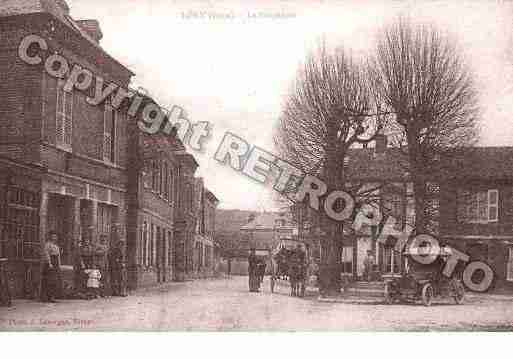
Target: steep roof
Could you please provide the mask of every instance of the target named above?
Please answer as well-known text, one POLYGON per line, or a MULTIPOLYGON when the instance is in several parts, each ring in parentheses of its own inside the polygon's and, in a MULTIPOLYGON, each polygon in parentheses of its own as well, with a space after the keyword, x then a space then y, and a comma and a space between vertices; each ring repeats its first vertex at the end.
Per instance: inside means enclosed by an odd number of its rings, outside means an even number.
POLYGON ((48 13, 56 17, 69 27, 75 31, 77 31, 85 38, 97 46, 95 42, 82 27, 69 16, 69 8, 65 1, 59 0, 2 0, 0 7, 0 16, 6 16, 22 15, 38 13, 48 13))
POLYGON ((220 201, 219 200, 212 191, 205 187, 205 194, 208 199, 210 202, 216 204, 214 205, 218 205, 220 201))
MULTIPOLYGON (((513 179, 513 147, 472 147, 460 152, 453 157, 440 159, 441 172, 432 174, 435 178, 439 176, 443 178, 487 180, 508 179, 513 179)), ((365 149, 352 149, 348 152, 347 169, 347 174, 349 181, 367 180, 386 181, 401 181, 408 177, 408 162, 406 156, 397 148, 387 148, 384 153, 376 154, 373 148, 365 149)))
POLYGON ((513 180, 513 147, 478 147, 470 149, 463 155, 451 160, 449 165, 451 170, 450 173, 452 178, 479 179, 487 180, 508 179, 513 180))
POLYGON ((384 153, 375 153, 374 148, 362 148, 360 149, 350 149, 347 158, 347 175, 349 179, 353 181, 362 180, 399 180, 404 178, 407 174, 408 165, 405 157, 398 148, 387 148, 384 153))
POLYGON ((2 0, 0 3, 0 17, 46 13, 52 15, 73 31, 77 32, 104 55, 118 64, 134 75, 134 73, 132 72, 107 53, 89 34, 80 24, 69 16, 69 8, 65 0, 2 0))
POLYGON ((286 215, 276 212, 262 212, 264 213, 257 214, 255 218, 251 221, 245 225, 241 227, 241 230, 265 229, 274 229, 276 225, 276 220, 281 219, 285 219, 287 224, 289 221, 286 215))
POLYGON ((216 234, 224 232, 229 232, 238 234, 241 227, 247 223, 250 215, 257 215, 257 212, 252 211, 236 210, 231 210, 217 209, 215 219, 216 230, 216 234))

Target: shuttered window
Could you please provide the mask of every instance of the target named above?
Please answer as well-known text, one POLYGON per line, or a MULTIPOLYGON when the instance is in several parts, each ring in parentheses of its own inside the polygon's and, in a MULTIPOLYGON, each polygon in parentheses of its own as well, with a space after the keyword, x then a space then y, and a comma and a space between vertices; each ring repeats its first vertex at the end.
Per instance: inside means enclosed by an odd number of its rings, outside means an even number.
POLYGON ((498 222, 499 193, 497 189, 493 189, 491 190, 475 192, 465 191, 459 191, 458 196, 458 207, 457 211, 458 219, 461 222, 477 223, 498 222))
POLYGON ((73 92, 67 92, 63 89, 65 84, 64 80, 59 80, 57 85, 56 116, 56 142, 57 146, 67 149, 71 149, 72 142, 73 120, 73 92))
POLYGON ((105 105, 104 116, 104 131, 103 154, 103 159, 108 162, 115 163, 115 156, 116 130, 116 121, 117 113, 110 103, 110 101, 106 101, 105 105))
POLYGON ((509 281, 513 281, 513 247, 509 247, 508 250, 508 255, 507 268, 506 279, 509 281))
POLYGON ((148 230, 148 223, 145 221, 143 225, 143 229, 142 248, 142 263, 146 268, 149 264, 149 254, 148 256, 149 251, 148 230))
POLYGON ((163 188, 164 194, 163 192, 164 197, 166 200, 169 199, 169 167, 167 163, 165 161, 163 167, 164 168, 163 172, 164 180, 163 188))

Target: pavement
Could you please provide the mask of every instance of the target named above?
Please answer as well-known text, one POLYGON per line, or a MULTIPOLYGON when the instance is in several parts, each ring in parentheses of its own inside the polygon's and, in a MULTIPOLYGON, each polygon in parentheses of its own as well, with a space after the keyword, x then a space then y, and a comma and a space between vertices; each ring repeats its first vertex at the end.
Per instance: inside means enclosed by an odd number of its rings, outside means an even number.
POLYGON ((42 303, 31 301, 15 301, 13 308, 0 308, 0 331, 248 331, 337 331, 341 330, 360 331, 465 331, 480 330, 513 331, 513 297, 504 295, 468 295, 464 305, 454 305, 451 300, 436 302, 430 307, 414 304, 400 304, 386 305, 375 298, 371 301, 337 302, 319 301, 316 291, 308 291, 305 298, 290 297, 289 288, 285 283, 278 283, 274 293, 270 293, 268 279, 264 282, 260 293, 248 293, 246 276, 168 284, 163 286, 138 291, 125 298, 118 297, 90 300, 63 300, 58 303, 42 303))

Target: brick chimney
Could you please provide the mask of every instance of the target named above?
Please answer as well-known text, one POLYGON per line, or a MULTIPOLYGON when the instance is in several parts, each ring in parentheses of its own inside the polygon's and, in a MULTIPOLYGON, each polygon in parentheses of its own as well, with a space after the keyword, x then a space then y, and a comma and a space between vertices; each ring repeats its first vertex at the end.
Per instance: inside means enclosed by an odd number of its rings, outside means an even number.
POLYGON ((381 154, 385 153, 387 146, 387 136, 381 133, 377 135, 375 139, 375 153, 377 154, 381 154))
POLYGON ((81 28, 97 43, 99 44, 100 40, 103 38, 103 34, 101 30, 99 22, 96 20, 87 19, 89 20, 78 20, 76 21, 81 28))
POLYGON ((58 7, 59 6, 64 13, 65 15, 69 15, 70 9, 66 1, 64 0, 54 0, 54 1, 58 7))

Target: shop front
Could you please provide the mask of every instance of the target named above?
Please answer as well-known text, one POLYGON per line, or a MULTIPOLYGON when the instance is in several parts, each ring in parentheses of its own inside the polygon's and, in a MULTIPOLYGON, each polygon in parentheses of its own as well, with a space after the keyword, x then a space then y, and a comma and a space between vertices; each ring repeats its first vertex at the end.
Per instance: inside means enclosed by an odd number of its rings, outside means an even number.
POLYGON ((0 159, 0 268, 2 275, 2 284, 6 287, 13 298, 35 298, 38 294, 40 266, 40 251, 41 245, 39 231, 41 192, 41 177, 44 170, 38 166, 16 163, 7 159, 0 159))

